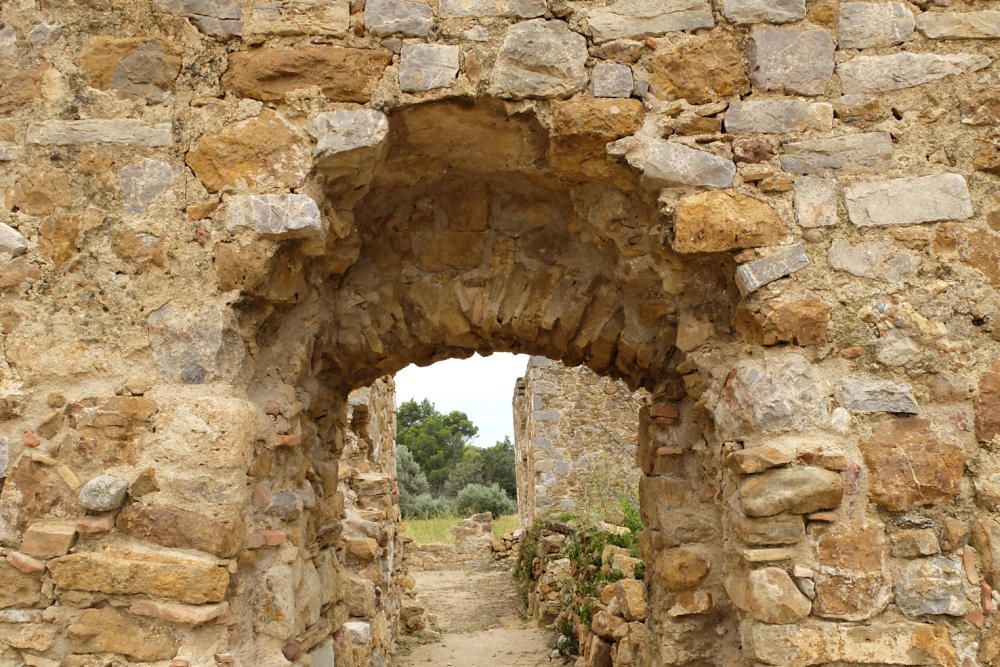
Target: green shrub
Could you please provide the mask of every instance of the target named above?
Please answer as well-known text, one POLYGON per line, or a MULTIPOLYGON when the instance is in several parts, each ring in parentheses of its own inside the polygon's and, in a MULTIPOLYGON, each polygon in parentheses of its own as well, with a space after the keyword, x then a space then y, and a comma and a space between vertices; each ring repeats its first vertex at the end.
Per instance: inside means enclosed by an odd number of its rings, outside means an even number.
POLYGON ((407 519, 423 519, 434 518, 451 515, 453 511, 452 503, 444 498, 436 498, 427 493, 412 495, 400 492, 400 506, 403 517, 407 519))
POLYGON ((468 516, 472 514, 490 511, 495 517, 516 512, 516 505, 499 485, 493 484, 487 486, 479 484, 468 484, 457 493, 455 500, 455 509, 460 516, 468 516))

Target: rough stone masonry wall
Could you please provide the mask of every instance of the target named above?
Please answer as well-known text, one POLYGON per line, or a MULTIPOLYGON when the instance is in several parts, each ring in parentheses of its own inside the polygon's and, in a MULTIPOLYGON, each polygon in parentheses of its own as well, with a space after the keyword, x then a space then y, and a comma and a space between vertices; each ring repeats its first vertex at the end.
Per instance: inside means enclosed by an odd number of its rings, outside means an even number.
POLYGON ((519 518, 522 526, 530 525, 536 518, 547 513, 578 512, 603 516, 609 512, 620 511, 619 499, 623 496, 637 501, 639 472, 635 462, 638 418, 645 392, 631 392, 622 382, 599 377, 584 366, 570 368, 543 357, 530 357, 524 378, 517 379, 513 401, 519 518))
MULTIPOLYGON (((411 363, 503 350, 545 355, 651 391, 638 431, 650 641, 611 658, 621 665, 988 665, 1000 662, 1000 634, 993 588, 1000 583, 1000 310, 998 100, 1000 18, 995 1, 681 0, 367 0, 9 0, 0 7, 0 374, 0 527, 3 660, 35 665, 186 661, 195 664, 287 665, 380 659, 378 626, 394 623, 386 593, 350 573, 345 497, 364 497, 383 556, 390 554, 393 491, 389 479, 341 478, 338 464, 353 413, 348 394, 411 363)), ((358 569, 384 578, 383 565, 358 569)))

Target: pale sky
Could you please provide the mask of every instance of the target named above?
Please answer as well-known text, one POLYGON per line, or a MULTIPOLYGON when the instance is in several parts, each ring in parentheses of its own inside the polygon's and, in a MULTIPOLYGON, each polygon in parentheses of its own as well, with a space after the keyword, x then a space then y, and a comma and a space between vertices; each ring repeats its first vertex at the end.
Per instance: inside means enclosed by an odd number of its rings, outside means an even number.
POLYGON ((412 398, 416 400, 429 399, 439 412, 446 413, 456 410, 465 412, 479 428, 479 434, 472 444, 482 447, 489 447, 506 435, 513 439, 513 421, 511 405, 516 379, 524 375, 529 355, 517 355, 509 353, 495 353, 484 358, 477 354, 467 359, 449 359, 426 367, 408 366, 396 374, 397 405, 412 398))

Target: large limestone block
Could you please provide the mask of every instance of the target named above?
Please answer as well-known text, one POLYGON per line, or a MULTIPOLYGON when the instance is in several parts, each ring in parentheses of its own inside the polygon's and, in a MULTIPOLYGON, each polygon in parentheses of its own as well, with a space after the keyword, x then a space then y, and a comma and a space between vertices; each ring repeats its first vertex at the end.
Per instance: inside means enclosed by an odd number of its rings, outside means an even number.
POLYGON ((834 70, 833 55, 836 47, 830 35, 824 30, 816 28, 793 28, 759 27, 752 30, 750 47, 751 79, 755 85, 763 90, 780 90, 807 95, 819 95, 824 92, 834 70))
POLYGON ((705 104, 719 99, 741 95, 749 91, 750 82, 745 71, 738 46, 731 38, 712 34, 697 36, 674 47, 657 50, 649 60, 651 75, 650 81, 653 93, 660 99, 684 99, 693 104, 705 104))
POLYGON ((927 615, 939 615, 964 616, 969 609, 963 582, 965 574, 961 564, 943 555, 911 560, 902 567, 896 582, 896 603, 904 614, 915 617, 927 615))
POLYGON ((423 44, 407 44, 402 47, 399 80, 400 89, 404 92, 421 92, 434 89, 451 87, 455 83, 459 70, 460 48, 455 45, 423 44))
POLYGON ((949 13, 924 12, 917 18, 917 27, 927 37, 935 39, 995 39, 1000 38, 1000 10, 994 9, 987 10, 949 13))
POLYGON ((301 185, 312 164, 308 137, 277 114, 266 109, 260 116, 235 123, 215 132, 204 135, 187 154, 186 161, 199 179, 211 193, 226 190, 258 192, 272 190, 286 191, 301 185))
POLYGON ((805 514, 821 510, 834 509, 839 506, 844 490, 843 480, 840 474, 820 468, 804 466, 770 470, 743 480, 740 487, 740 501, 745 515, 753 517, 765 517, 787 512, 795 514, 805 514))
POLYGON ((711 252, 774 245, 785 235, 786 231, 777 212, 767 204, 743 194, 718 191, 691 195, 680 200, 675 207, 673 249, 680 253, 711 252))
POLYGON ((892 140, 889 132, 871 132, 824 139, 807 140, 783 144, 780 160, 783 169, 792 173, 803 174, 828 174, 878 173, 891 167, 892 157, 892 140))
POLYGON ((914 17, 909 8, 901 2, 847 2, 841 4, 838 31, 838 43, 841 48, 859 49, 889 46, 905 42, 914 31, 914 17))
POLYGON ((673 185, 687 185, 708 187, 725 188, 731 185, 736 172, 736 167, 732 160, 714 155, 710 153, 660 139, 644 140, 628 137, 608 146, 611 154, 624 155, 628 163, 642 172, 644 182, 651 187, 665 187, 673 185))
POLYGON ((287 94, 317 85, 327 99, 340 102, 367 102, 391 59, 391 52, 379 49, 367 49, 332 46, 315 46, 295 49, 263 48, 231 54, 229 67, 222 80, 224 88, 238 95, 268 102, 282 101, 287 94))
POLYGON ((742 644, 750 657, 766 664, 784 667, 805 667, 831 663, 957 667, 958 659, 947 626, 923 623, 894 622, 860 625, 809 620, 792 625, 773 625, 762 623, 744 623, 741 627, 742 644))
POLYGON ((127 98, 143 98, 153 102, 162 102, 180 71, 181 59, 169 42, 155 38, 127 38, 123 39, 101 36, 90 41, 77 62, 92 87, 102 90, 114 89, 127 98))
POLYGON ((110 552, 96 553, 92 552, 76 553, 52 560, 48 565, 53 581, 57 586, 73 590, 101 592, 113 595, 146 595, 194 604, 223 601, 229 581, 229 573, 214 560, 185 555, 175 552, 145 550, 120 553, 110 552))
POLYGON ((780 134, 811 130, 828 131, 832 128, 833 118, 833 106, 828 103, 812 103, 795 99, 786 100, 759 100, 735 101, 730 104, 725 115, 725 131, 734 133, 745 132, 780 134))
POLYGON ((60 120, 53 120, 30 124, 28 131, 28 143, 42 145, 72 145, 95 144, 131 145, 154 147, 168 147, 173 145, 172 127, 170 123, 148 124, 140 120, 122 118, 118 119, 60 120))
POLYGON ((845 188, 844 197, 849 218, 853 224, 859 227, 904 225, 949 220, 964 220, 974 215, 970 193, 964 177, 958 174, 941 174, 929 176, 904 178, 862 183, 845 188))
POLYGON ((755 619, 768 623, 777 624, 794 623, 808 616, 812 606, 809 600, 799 590, 785 570, 777 567, 764 567, 750 572, 748 578, 747 596, 751 614, 755 619))
POLYGON ((887 92, 917 86, 944 78, 982 69, 990 65, 991 59, 984 55, 966 54, 902 53, 878 56, 861 56, 837 65, 837 72, 841 80, 844 95, 887 92))
POLYGON ((569 29, 565 21, 536 19, 510 26, 500 49, 490 82, 490 93, 514 99, 565 97, 583 89, 587 82, 586 62, 588 55, 585 38, 569 29))
POLYGON ((168 660, 176 656, 179 646, 179 640, 163 625, 136 618, 123 610, 110 607, 86 610, 76 622, 69 626, 67 633, 73 651, 81 653, 95 653, 106 652, 126 655, 139 661, 151 661, 168 660))
POLYGON ((858 444, 870 473, 869 488, 872 500, 880 506, 891 511, 901 511, 917 505, 924 505, 946 501, 958 492, 965 465, 965 452, 960 444, 935 432, 928 420, 913 417, 887 420, 876 426, 871 436, 858 444))
POLYGON ((350 17, 350 4, 348 0, 265 0, 253 2, 250 16, 244 27, 244 34, 249 35, 325 35, 339 37, 345 36, 349 27, 350 17))
POLYGON ((714 26, 714 21, 711 5, 707 0, 618 0, 611 5, 588 11, 588 22, 594 41, 601 42, 624 38, 632 38, 663 34, 674 31, 693 30, 700 28, 710 28, 714 26))
POLYGON ((384 36, 396 33, 407 36, 423 37, 429 33, 434 23, 433 12, 428 5, 410 0, 369 0, 365 3, 364 14, 365 27, 371 32, 377 35, 384 36))
POLYGON ((725 0, 722 10, 727 19, 735 23, 745 24, 760 23, 784 23, 797 21, 806 17, 805 0, 725 0))

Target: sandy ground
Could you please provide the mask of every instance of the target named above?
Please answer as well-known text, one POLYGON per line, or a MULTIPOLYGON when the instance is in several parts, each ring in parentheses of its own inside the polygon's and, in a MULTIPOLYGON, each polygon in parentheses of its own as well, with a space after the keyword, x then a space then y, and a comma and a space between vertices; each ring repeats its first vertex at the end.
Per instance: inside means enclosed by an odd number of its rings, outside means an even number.
POLYGON ((420 645, 411 638, 404 639, 396 657, 396 666, 401 667, 433 665, 437 667, 553 667, 564 664, 560 659, 550 660, 552 634, 520 619, 516 588, 510 572, 473 572, 465 570, 428 572, 411 572, 416 582, 417 597, 427 610, 433 626, 442 632, 441 642, 420 645))

